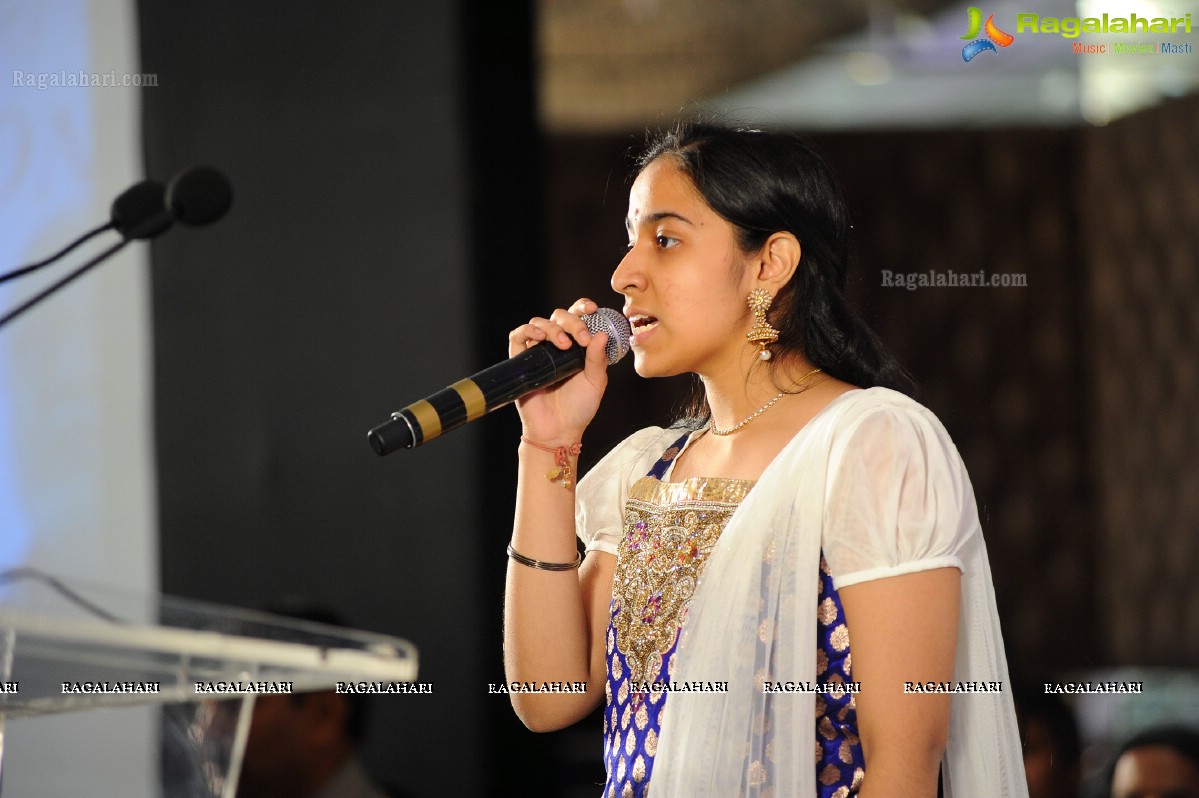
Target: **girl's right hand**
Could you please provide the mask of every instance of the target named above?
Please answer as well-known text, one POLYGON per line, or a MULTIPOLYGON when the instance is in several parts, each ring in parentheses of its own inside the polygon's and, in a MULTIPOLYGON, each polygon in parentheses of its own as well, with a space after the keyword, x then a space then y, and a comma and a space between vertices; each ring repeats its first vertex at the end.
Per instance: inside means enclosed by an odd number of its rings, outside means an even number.
POLYGON ((509 358, 537 344, 568 349, 574 340, 586 348, 585 369, 564 380, 531 393, 516 401, 516 406, 522 421, 524 434, 532 440, 549 445, 568 445, 580 441, 584 430, 596 413, 607 384, 606 333, 591 334, 581 316, 598 311, 597 303, 582 297, 568 309, 557 309, 547 318, 537 317, 509 332, 509 358))

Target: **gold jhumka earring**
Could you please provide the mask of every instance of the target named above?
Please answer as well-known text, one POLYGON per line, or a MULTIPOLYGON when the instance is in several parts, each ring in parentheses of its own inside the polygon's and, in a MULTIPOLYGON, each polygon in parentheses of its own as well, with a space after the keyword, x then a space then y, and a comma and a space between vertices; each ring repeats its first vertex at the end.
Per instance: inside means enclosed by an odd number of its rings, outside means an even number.
POLYGON ((755 325, 747 335, 749 342, 759 348, 759 358, 765 361, 771 358, 771 352, 768 347, 778 339, 779 331, 770 325, 765 317, 774 299, 768 291, 762 288, 755 288, 748 294, 748 304, 755 317, 755 325))

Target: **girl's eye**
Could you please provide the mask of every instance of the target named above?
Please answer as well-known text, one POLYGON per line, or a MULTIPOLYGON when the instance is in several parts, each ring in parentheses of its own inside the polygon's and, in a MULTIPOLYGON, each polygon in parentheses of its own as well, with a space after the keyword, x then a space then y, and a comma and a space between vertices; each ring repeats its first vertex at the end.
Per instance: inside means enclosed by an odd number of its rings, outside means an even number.
POLYGON ((665 235, 658 235, 656 238, 656 242, 660 248, 669 248, 678 245, 678 240, 665 235))

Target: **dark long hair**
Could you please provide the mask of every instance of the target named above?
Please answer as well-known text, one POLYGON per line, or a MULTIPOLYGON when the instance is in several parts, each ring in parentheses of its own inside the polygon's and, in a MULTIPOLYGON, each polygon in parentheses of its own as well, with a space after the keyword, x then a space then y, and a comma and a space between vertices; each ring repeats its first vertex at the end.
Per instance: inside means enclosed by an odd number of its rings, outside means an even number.
MULTIPOLYGON (((911 394, 915 383, 846 300, 849 216, 838 182, 823 159, 799 137, 786 133, 734 128, 706 122, 683 122, 652 140, 637 161, 638 173, 657 158, 671 157, 714 211, 734 226, 740 247, 745 254, 759 250, 775 232, 791 232, 801 244, 801 258, 794 277, 776 296, 767 320, 781 333, 772 348, 775 354, 798 352, 830 376, 861 387, 883 386, 911 394)), ((698 379, 683 412, 684 418, 695 422, 708 417, 708 406, 698 379)))

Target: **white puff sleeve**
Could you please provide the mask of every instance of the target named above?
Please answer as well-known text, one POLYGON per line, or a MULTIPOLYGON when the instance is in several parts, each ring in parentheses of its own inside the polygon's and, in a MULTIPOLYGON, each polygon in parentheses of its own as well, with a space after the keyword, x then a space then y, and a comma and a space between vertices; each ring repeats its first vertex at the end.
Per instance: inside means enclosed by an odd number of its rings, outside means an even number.
POLYGON ((616 556, 623 533, 623 510, 631 485, 646 474, 680 433, 680 430, 649 427, 638 431, 621 442, 599 461, 578 483, 576 491, 576 531, 587 552, 599 550, 616 556))
POLYGON ((972 537, 981 534, 972 487, 959 454, 945 429, 930 411, 902 394, 886 391, 883 400, 846 419, 842 434, 837 435, 830 456, 822 546, 836 588, 887 577, 944 567, 955 567, 964 572, 965 549, 972 537))

